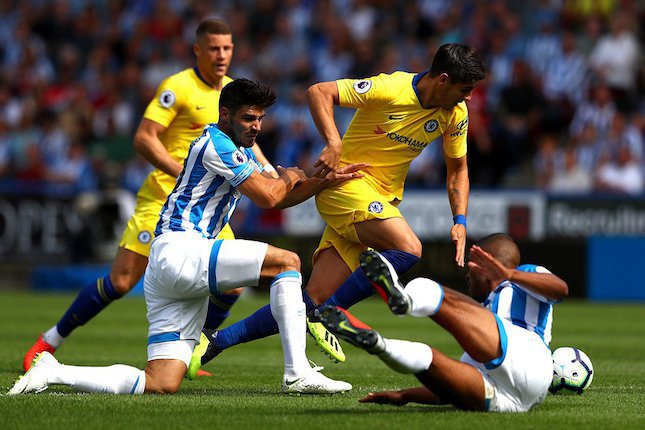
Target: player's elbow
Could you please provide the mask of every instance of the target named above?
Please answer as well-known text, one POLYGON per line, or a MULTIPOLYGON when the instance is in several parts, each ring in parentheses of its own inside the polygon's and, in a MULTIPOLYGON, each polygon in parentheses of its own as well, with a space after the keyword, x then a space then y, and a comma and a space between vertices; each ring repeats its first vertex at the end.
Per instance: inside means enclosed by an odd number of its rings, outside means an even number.
POLYGON ((145 133, 140 129, 138 129, 135 133, 133 141, 133 147, 136 152, 141 155, 145 155, 145 150, 147 147, 147 143, 146 145, 147 139, 145 133))
POLYGON ((309 87, 306 91, 306 98, 310 100, 315 97, 315 96, 320 94, 320 83, 317 83, 310 86, 309 87))
POLYGON ((567 297, 569 293, 569 289, 568 284, 563 280, 557 277, 557 282, 555 282, 551 299, 558 301, 560 301, 567 297))
POLYGON ((569 288, 567 283, 563 280, 561 280, 561 284, 559 287, 559 292, 560 296, 559 300, 561 300, 565 298, 569 295, 569 288))
POLYGON ((257 206, 263 209, 273 209, 278 208, 281 201, 271 194, 271 193, 268 193, 257 196, 253 201, 257 206))

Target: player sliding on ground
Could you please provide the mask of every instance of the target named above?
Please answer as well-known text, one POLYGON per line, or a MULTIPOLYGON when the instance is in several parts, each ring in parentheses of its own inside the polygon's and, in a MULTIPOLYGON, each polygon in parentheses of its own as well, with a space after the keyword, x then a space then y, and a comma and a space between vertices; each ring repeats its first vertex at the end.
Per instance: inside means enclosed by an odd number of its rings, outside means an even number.
POLYGON ((518 266, 521 252, 511 238, 502 234, 494 234, 483 239, 471 248, 466 279, 470 294, 485 306, 456 291, 446 288, 427 278, 417 278, 403 287, 390 263, 377 252, 369 251, 361 255, 361 268, 394 313, 430 318, 453 335, 465 351, 460 361, 448 357, 436 349, 421 343, 385 338, 341 308, 326 305, 321 312, 323 324, 342 338, 378 357, 394 371, 415 375, 424 387, 372 393, 359 402, 403 405, 409 402, 431 404, 451 404, 461 409, 504 412, 524 412, 543 401, 552 380, 553 366, 549 348, 552 320, 552 304, 568 295, 567 283, 541 266, 529 265, 518 266))
POLYGON ((48 351, 39 354, 28 372, 19 379, 9 391, 10 395, 42 391, 52 384, 68 385, 82 391, 120 394, 175 393, 180 386, 206 318, 209 296, 238 286, 254 286, 261 282, 270 286, 270 311, 278 323, 284 356, 284 373, 281 391, 288 393, 336 393, 351 390, 350 383, 329 379, 310 366, 305 353, 305 307, 301 292, 300 258, 294 253, 259 242, 243 240, 215 240, 216 236, 232 215, 243 193, 262 208, 287 207, 302 202, 325 187, 362 176, 356 171, 365 165, 352 165, 321 178, 309 178, 298 168, 279 168, 277 180, 264 172, 251 150, 260 131, 266 108, 274 104, 276 96, 271 88, 239 78, 223 88, 219 102, 220 115, 218 123, 206 125, 201 136, 192 143, 177 182, 162 209, 144 278, 144 287, 149 325, 148 340, 148 362, 145 372, 125 364, 106 367, 63 366, 48 351))

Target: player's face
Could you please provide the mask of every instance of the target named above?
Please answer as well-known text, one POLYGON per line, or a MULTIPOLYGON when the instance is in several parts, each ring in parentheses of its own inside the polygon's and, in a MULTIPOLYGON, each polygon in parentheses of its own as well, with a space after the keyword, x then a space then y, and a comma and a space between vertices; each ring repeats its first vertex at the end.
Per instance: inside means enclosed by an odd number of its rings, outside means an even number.
POLYGON ((198 67, 203 76, 208 82, 213 83, 220 81, 227 73, 232 59, 234 45, 232 41, 232 35, 213 34, 208 34, 194 44, 194 52, 197 58, 198 67))
POLYGON ((265 115, 265 112, 263 108, 256 106, 244 106, 229 118, 230 131, 232 135, 231 138, 235 143, 244 147, 250 147, 254 145, 257 137, 261 129, 263 119, 265 115))
POLYGON ((471 99, 472 92, 475 86, 474 84, 468 83, 458 83, 456 84, 448 84, 444 86, 441 96, 441 107, 448 110, 452 110, 456 105, 465 100, 468 101, 471 99))
POLYGON ((469 269, 465 277, 466 283, 471 297, 478 302, 483 302, 487 298, 490 293, 489 286, 487 279, 477 275, 471 270, 469 269))

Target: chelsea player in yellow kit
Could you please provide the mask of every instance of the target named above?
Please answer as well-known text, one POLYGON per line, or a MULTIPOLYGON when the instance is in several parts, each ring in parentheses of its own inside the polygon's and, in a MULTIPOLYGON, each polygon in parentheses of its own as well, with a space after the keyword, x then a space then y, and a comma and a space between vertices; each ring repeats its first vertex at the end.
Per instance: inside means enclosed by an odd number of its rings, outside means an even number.
POLYGON ((455 263, 463 267, 466 238, 466 221, 469 187, 466 153, 468 114, 465 102, 478 82, 486 77, 486 71, 476 51, 462 44, 447 44, 439 47, 429 71, 419 74, 399 72, 358 80, 345 79, 317 84, 309 88, 308 95, 312 116, 327 145, 314 165, 321 176, 340 166, 359 160, 369 164, 362 179, 321 192, 316 198, 317 208, 327 224, 314 258, 314 268, 307 287, 308 295, 313 304, 321 304, 335 292, 336 305, 348 307, 372 293, 369 282, 359 267, 359 254, 369 246, 379 251, 402 274, 418 261, 421 254, 421 243, 398 209, 410 163, 429 143, 441 136, 447 172, 447 192, 455 223, 449 234, 456 247, 455 263), (333 120, 333 104, 357 109, 354 117, 342 139, 333 120))
MULTIPOLYGON (((344 79, 312 85, 307 92, 311 114, 326 145, 315 165, 317 176, 324 177, 339 167, 355 163, 367 163, 362 178, 325 189, 316 196, 317 208, 327 225, 313 259, 313 269, 303 296, 309 312, 326 303, 347 308, 373 294, 371 283, 359 267, 359 255, 369 247, 376 249, 392 264, 398 273, 404 273, 417 262, 421 254, 421 243, 397 208, 403 197, 404 182, 411 162, 432 140, 442 136, 447 175, 447 190, 455 224, 449 233, 456 247, 456 263, 463 268, 466 238, 466 224, 469 184, 466 156, 467 149, 468 111, 465 103, 477 83, 486 77, 486 70, 475 50, 462 44, 446 44, 439 48, 428 71, 421 73, 396 72, 363 79, 344 79), (333 118, 333 105, 357 109, 342 140, 333 118)), ((268 321, 272 318, 266 306, 242 321, 212 334, 209 349, 202 359, 203 364, 228 347, 272 334, 276 326, 268 321)))
MULTIPOLYGON (((109 274, 94 281, 83 288, 59 322, 41 335, 24 357, 24 367, 27 371, 34 357, 42 351, 54 352, 75 328, 88 322, 114 300, 119 298, 131 290, 142 277, 146 268, 153 234, 163 204, 175 185, 176 179, 183 167, 183 161, 193 140, 200 135, 205 124, 217 122, 219 115, 219 97, 222 88, 233 80, 226 75, 232 58, 234 47, 230 27, 224 21, 212 19, 201 22, 196 31, 196 39, 193 49, 196 59, 195 67, 184 70, 167 78, 159 85, 154 99, 149 104, 134 137, 134 147, 145 159, 155 166, 155 170, 149 175, 137 194, 137 207, 123 234, 114 263, 109 274)), ((231 306, 239 296, 238 290, 211 297, 208 325, 216 327, 225 319, 231 306)), ((270 166, 256 144, 254 151, 261 163, 270 166)), ((218 238, 234 238, 228 224, 218 238)))

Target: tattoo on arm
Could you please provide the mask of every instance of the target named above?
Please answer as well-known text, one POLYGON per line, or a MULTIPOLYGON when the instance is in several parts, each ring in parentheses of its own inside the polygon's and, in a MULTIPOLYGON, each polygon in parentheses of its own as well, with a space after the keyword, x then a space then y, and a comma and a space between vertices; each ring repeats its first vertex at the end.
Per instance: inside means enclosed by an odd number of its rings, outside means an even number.
POLYGON ((459 213, 461 198, 461 194, 457 186, 458 184, 458 179, 453 179, 449 184, 448 191, 448 195, 451 208, 454 215, 459 213))

